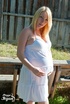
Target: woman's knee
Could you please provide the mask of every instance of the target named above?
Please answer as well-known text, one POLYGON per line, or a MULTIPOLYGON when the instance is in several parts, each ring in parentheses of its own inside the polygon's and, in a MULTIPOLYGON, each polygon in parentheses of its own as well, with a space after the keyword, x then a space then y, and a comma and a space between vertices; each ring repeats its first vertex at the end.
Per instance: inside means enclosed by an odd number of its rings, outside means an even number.
POLYGON ((47 98, 47 101, 43 102, 38 102, 38 104, 49 104, 49 100, 47 98))
POLYGON ((32 101, 28 101, 27 104, 34 104, 36 103, 32 101))

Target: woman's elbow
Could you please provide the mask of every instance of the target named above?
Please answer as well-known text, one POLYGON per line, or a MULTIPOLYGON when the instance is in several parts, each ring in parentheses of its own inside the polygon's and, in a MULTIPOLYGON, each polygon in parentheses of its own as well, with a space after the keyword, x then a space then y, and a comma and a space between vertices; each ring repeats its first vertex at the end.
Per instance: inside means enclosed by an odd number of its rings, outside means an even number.
POLYGON ((17 51, 17 57, 20 59, 22 59, 23 55, 24 54, 20 51, 17 51))
POLYGON ((19 52, 17 50, 17 56, 19 59, 20 55, 19 52))

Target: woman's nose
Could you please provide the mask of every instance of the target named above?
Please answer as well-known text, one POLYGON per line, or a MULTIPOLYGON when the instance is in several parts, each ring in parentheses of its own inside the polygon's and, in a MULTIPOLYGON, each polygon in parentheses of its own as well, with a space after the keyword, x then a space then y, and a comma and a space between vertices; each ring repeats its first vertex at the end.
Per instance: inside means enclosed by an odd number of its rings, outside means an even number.
POLYGON ((46 20, 42 19, 42 23, 46 22, 44 21, 46 20))
POLYGON ((41 21, 43 24, 44 20, 43 17, 41 21))

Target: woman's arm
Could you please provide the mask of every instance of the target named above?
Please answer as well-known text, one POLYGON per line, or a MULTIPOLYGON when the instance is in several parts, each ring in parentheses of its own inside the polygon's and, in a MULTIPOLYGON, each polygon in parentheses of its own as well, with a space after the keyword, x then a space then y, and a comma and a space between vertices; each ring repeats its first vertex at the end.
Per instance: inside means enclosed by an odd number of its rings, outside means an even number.
POLYGON ((17 51, 17 55, 20 60, 21 60, 22 64, 23 64, 31 70, 33 70, 33 65, 28 61, 24 55, 24 52, 27 40, 29 36, 29 29, 23 29, 19 37, 17 51))
POLYGON ((45 74, 42 70, 38 68, 33 66, 26 58, 24 54, 24 52, 26 45, 29 35, 30 31, 29 29, 23 29, 19 37, 17 51, 17 55, 20 60, 22 63, 23 64, 36 75, 39 76, 43 76, 45 74))

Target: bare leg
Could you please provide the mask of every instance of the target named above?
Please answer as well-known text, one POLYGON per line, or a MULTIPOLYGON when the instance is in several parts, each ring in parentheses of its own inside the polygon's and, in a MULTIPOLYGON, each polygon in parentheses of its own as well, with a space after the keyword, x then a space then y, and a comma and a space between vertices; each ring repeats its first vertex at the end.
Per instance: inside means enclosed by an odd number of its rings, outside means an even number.
POLYGON ((28 101, 27 104, 34 104, 36 103, 32 101, 28 101))
POLYGON ((48 99, 46 102, 38 102, 38 104, 49 104, 49 103, 48 99))

